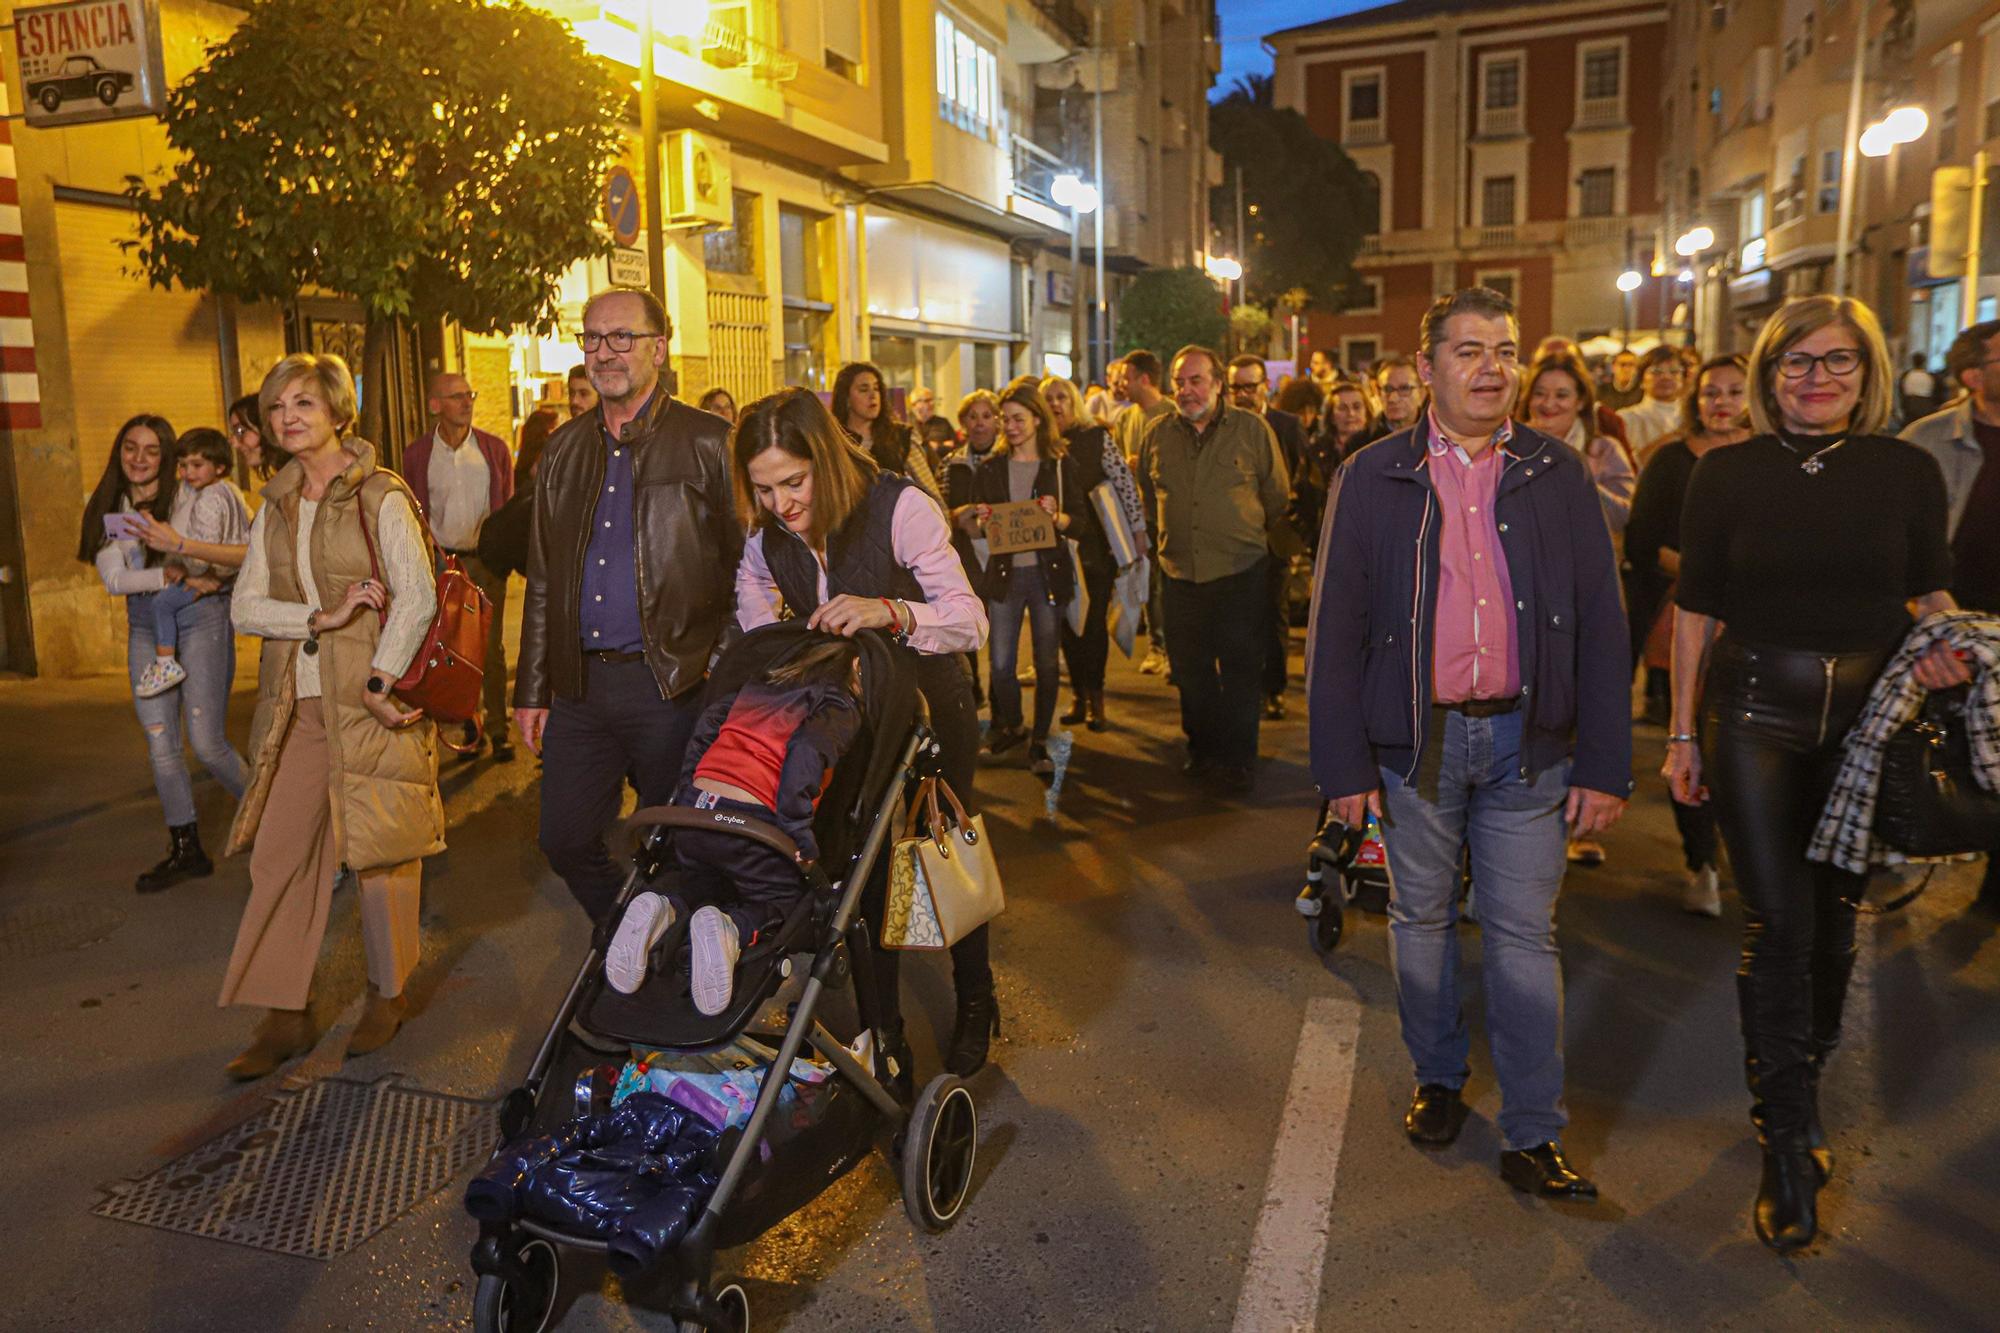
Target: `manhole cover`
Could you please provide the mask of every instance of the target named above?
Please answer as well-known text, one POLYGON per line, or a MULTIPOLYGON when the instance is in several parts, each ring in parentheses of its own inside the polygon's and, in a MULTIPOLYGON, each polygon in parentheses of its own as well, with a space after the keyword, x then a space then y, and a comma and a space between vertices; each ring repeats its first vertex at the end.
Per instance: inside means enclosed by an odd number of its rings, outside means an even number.
POLYGON ((111 1186, 111 1196, 92 1210, 100 1216, 221 1240, 262 1250, 324 1260, 354 1248, 463 1172, 483 1163, 499 1138, 494 1104, 382 1083, 326 1079, 274 1102, 268 1110, 136 1181, 111 1186))
POLYGON ((106 938, 127 920, 124 912, 109 906, 93 904, 52 904, 20 908, 0 915, 0 958, 20 958, 37 957, 80 948, 106 938))

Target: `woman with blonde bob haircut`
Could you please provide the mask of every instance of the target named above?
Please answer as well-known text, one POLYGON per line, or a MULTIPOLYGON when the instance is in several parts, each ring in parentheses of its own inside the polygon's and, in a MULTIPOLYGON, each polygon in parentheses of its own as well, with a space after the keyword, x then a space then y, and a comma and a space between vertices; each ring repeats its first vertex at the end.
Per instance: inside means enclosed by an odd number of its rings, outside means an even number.
MULTIPOLYGON (((1807 858, 1807 845, 1843 755, 1843 742, 1876 680, 1918 616, 1952 608, 1945 483, 1928 453, 1878 433, 1890 414, 1891 373, 1878 322, 1861 302, 1821 295, 1787 303, 1770 318, 1756 341, 1749 367, 1752 438, 1705 454, 1694 467, 1683 509, 1672 657, 1672 719, 1664 773, 1676 802, 1690 806, 1712 799, 1744 909, 1745 931, 1738 985, 1752 1113, 1763 1151, 1762 1177, 1753 1212, 1755 1233, 1775 1251, 1796 1251, 1817 1235, 1817 1194, 1835 1167, 1819 1115, 1819 1080, 1841 1036, 1842 1010, 1855 958, 1855 910, 1864 878, 1807 858)), ((1969 680, 1968 668, 1942 642, 1916 662, 1915 679, 1930 691, 1969 680)))
MULTIPOLYGON (((737 620, 748 631, 789 616, 827 633, 851 636, 864 628, 887 632, 909 650, 918 686, 926 700, 945 778, 962 802, 971 807, 979 743, 977 716, 965 654, 980 647, 988 620, 960 564, 942 511, 914 479, 881 467, 847 438, 815 393, 790 387, 747 406, 739 418, 731 446, 736 483, 747 512, 748 537, 735 580, 737 620)), ((962 1077, 983 1066, 998 1019, 985 926, 952 947, 959 1016, 944 1063, 962 1077)), ((898 1005, 897 955, 887 951, 875 961, 884 1048, 907 1084, 912 1070, 898 1005)), ((862 899, 862 912, 872 923, 881 921, 888 858, 882 857, 862 899)))
POLYGON ((291 460, 266 486, 234 597, 235 629, 265 639, 252 733, 252 777, 231 834, 231 852, 249 849, 251 889, 219 1000, 268 1010, 252 1044, 227 1070, 234 1079, 260 1078, 312 1044, 309 993, 338 870, 355 871, 369 984, 366 1011, 346 1044, 349 1055, 372 1051, 392 1038, 404 1019, 403 987, 418 960, 421 859, 445 847, 434 723, 398 705, 392 692, 422 643, 437 606, 430 550, 407 485, 377 464, 375 446, 350 434, 357 406, 353 380, 340 358, 301 353, 286 357, 266 376, 258 396, 267 450, 278 449, 291 460))

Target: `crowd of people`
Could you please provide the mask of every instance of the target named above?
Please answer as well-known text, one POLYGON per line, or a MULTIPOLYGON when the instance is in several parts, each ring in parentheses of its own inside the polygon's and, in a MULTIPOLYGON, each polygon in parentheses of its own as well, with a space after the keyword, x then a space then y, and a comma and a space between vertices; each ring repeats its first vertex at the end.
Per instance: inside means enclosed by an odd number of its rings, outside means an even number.
MULTIPOLYGON (((1592 364, 1565 338, 1527 345, 1506 297, 1478 287, 1443 297, 1425 316, 1414 353, 1343 370, 1326 352, 1276 383, 1266 359, 1194 346, 1128 352, 1097 386, 1027 375, 947 405, 861 361, 841 367, 827 395, 793 387, 744 405, 719 387, 686 404, 665 387, 671 322, 651 293, 616 287, 591 298, 566 399, 531 413, 514 447, 473 425, 475 390, 457 373, 428 384, 433 429, 407 447, 399 476, 356 433, 355 383, 337 357, 286 356, 217 432, 136 415, 122 427, 85 516, 78 552, 127 605, 131 683, 169 833, 168 856, 137 879, 142 893, 213 872, 199 836, 182 741, 239 803, 228 848, 249 851, 251 888, 220 999, 264 1011, 231 1076, 260 1078, 312 1044, 311 983, 339 872, 358 883, 370 990, 350 1052, 391 1040, 419 949, 420 860, 445 845, 439 749, 510 762, 510 724, 542 765, 539 846, 582 910, 605 925, 625 876, 606 839, 629 783, 642 806, 723 800, 775 810, 739 740, 700 726, 700 686, 735 635, 786 618, 841 636, 883 630, 910 655, 951 787, 971 803, 979 765, 1012 761, 1053 780, 1057 726, 1107 731, 1106 674, 1114 639, 1178 693, 1186 777, 1232 798, 1257 788, 1261 723, 1287 717, 1293 630, 1308 613, 1310 767, 1330 817, 1353 828, 1378 821, 1393 875, 1390 927, 1402 1026, 1417 1081, 1404 1129, 1420 1147, 1452 1143, 1464 1118, 1468 1039, 1457 990, 1457 923, 1475 886, 1507 1182, 1538 1197, 1591 1198, 1596 1189, 1564 1153, 1562 1001, 1553 912, 1568 864, 1596 865, 1633 789, 1634 724, 1666 727, 1665 776, 1686 862, 1680 905, 1718 917, 1725 859, 1746 920, 1739 989, 1755 1125, 1765 1153, 1755 1228, 1780 1250, 1806 1243, 1833 1159, 1818 1114, 1818 1081, 1838 1042, 1862 876, 1806 855, 1850 727, 1885 668, 1939 691, 1971 678, 1963 650, 1941 639, 1898 657, 1913 622, 1956 608, 2000 604, 2000 320, 1966 329, 1946 364, 1947 405, 1890 433, 1913 393, 1865 304, 1823 296, 1786 303, 1744 356, 1665 346, 1592 364), (494 605, 481 717, 450 738, 394 694, 435 611, 435 553, 453 554, 494 605), (248 760, 224 734, 236 632, 264 640, 248 760), (526 576, 518 644, 502 640, 509 577, 526 576), (262 487, 251 512, 228 481, 232 450, 262 487)), ((981 1068, 1000 1025, 987 926, 951 947, 957 1009, 943 1064, 961 1075, 981 1068)), ((714 982, 774 909, 695 912, 696 949, 714 982)), ((895 955, 876 971, 884 1014, 897 1014, 895 955)), ((844 708, 843 658, 813 707, 844 708)), ((906 1078, 911 1054, 893 1018, 882 1039, 906 1078)), ((650 940, 676 908, 662 900, 638 924, 650 940)), ((2000 873, 1988 870, 1980 904, 2000 912, 2000 873)))

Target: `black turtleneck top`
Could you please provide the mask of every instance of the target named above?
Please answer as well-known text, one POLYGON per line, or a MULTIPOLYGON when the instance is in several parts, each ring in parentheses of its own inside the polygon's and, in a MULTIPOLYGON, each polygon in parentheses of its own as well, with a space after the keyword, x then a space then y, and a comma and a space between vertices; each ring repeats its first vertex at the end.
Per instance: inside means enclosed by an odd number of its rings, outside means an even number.
POLYGON ((1856 435, 1820 457, 1816 476, 1802 469, 1803 460, 1842 437, 1786 435, 1764 435, 1704 455, 1694 468, 1681 518, 1681 574, 1674 600, 1683 608, 1722 620, 1732 638, 1775 648, 1827 653, 1876 651, 1897 642, 1911 624, 1906 600, 1950 587, 1946 486, 1936 462, 1921 449, 1891 437, 1856 435))

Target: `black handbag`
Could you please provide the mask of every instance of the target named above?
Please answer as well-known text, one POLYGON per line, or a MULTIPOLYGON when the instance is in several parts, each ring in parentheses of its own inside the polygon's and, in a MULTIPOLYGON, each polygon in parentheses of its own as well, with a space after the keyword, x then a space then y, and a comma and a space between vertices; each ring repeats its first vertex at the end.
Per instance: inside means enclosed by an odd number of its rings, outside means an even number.
POLYGON ((1966 716, 1971 698, 1971 685, 1929 693, 1918 715, 1897 731, 1885 746, 1873 833, 1877 840, 1909 857, 1946 857, 2000 849, 2000 795, 1985 790, 1975 776, 1966 716))

